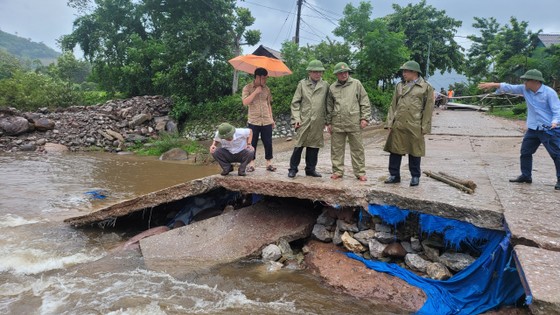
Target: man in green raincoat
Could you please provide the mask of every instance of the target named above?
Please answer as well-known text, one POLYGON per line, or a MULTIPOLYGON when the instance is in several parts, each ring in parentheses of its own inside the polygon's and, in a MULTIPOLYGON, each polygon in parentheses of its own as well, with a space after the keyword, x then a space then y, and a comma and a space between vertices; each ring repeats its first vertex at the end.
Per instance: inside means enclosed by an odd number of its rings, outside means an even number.
POLYGON ((411 174, 410 186, 415 186, 419 185, 421 157, 425 155, 425 142, 424 135, 431 132, 432 113, 434 105, 434 94, 432 86, 421 77, 421 72, 419 64, 414 61, 407 61, 400 68, 402 71, 403 81, 397 84, 388 113, 385 128, 389 129, 389 134, 383 151, 390 152, 389 163, 389 171, 390 175, 385 182, 387 184, 393 184, 401 182, 400 172, 400 168, 403 155, 408 154, 409 160, 409 170, 411 174))
POLYGON ((335 65, 334 69, 334 73, 337 77, 337 81, 330 85, 327 100, 327 128, 331 136, 331 152, 332 172, 331 179, 339 179, 343 177, 344 171, 344 165, 345 147, 347 139, 349 144, 354 175, 361 181, 367 181, 365 169, 365 154, 362 136, 362 129, 367 126, 371 115, 371 107, 367 93, 360 81, 349 76, 350 69, 346 63, 340 62, 335 65))
POLYGON ((316 170, 319 149, 324 146, 323 131, 325 124, 326 104, 329 86, 327 82, 323 81, 322 77, 324 70, 323 64, 318 60, 312 60, 306 69, 309 75, 308 78, 304 79, 299 82, 292 100, 291 107, 291 123, 296 131, 296 142, 293 153, 290 160, 290 165, 288 177, 292 178, 296 176, 304 147, 306 150, 305 163, 306 161, 305 173, 307 176, 318 177, 322 176, 316 170))

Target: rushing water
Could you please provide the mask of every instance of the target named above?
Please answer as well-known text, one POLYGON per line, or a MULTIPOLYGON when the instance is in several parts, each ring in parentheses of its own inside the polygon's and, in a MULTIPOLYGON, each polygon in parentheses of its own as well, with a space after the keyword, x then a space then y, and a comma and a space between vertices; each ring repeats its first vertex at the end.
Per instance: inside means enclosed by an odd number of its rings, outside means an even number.
POLYGON ((73 154, 47 155, 33 154, 0 154, 0 283, 0 314, 292 314, 394 314, 399 313, 336 293, 322 285, 319 280, 303 271, 284 270, 271 274, 257 261, 240 262, 198 274, 172 275, 146 268, 140 252, 132 250, 117 252, 110 251, 129 237, 124 232, 89 228, 75 229, 62 222, 65 218, 82 215, 104 206, 183 182, 220 172, 217 166, 194 166, 179 162, 168 162, 128 155, 98 154, 73 154), (85 192, 102 189, 108 197, 102 200, 93 199, 85 192))

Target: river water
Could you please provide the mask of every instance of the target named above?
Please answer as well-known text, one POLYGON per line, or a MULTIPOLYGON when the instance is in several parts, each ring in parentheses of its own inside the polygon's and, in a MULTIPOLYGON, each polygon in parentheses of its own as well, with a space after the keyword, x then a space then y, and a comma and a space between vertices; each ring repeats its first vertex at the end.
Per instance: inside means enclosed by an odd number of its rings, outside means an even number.
POLYGON ((218 166, 194 166, 179 162, 165 162, 152 158, 101 153, 79 153, 46 155, 36 153, 0 154, 0 282, 0 314, 365 314, 398 314, 399 312, 340 294, 322 285, 320 280, 305 271, 283 270, 271 274, 259 261, 243 261, 196 274, 173 275, 146 268, 139 250, 113 252, 114 248, 131 236, 123 231, 94 228, 73 228, 62 222, 66 218, 86 214, 98 208, 186 181, 219 173, 218 166), (102 200, 90 198, 89 191, 101 191, 108 197, 102 200))

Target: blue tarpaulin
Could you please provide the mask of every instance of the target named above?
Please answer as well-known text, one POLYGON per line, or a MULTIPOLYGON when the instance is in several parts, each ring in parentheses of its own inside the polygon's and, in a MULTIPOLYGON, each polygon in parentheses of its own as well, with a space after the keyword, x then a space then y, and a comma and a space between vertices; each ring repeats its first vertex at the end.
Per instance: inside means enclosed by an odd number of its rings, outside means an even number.
MULTIPOLYGON (((427 296, 427 300, 417 314, 478 314, 505 305, 512 305, 525 294, 518 273, 512 260, 513 251, 510 241, 510 233, 478 228, 469 223, 424 214, 420 214, 420 223, 422 231, 429 233, 437 232, 443 234, 446 244, 457 249, 461 243, 481 251, 480 257, 468 267, 456 274, 448 280, 435 280, 421 277, 410 271, 394 264, 377 261, 367 260, 353 253, 348 253, 347 256, 361 261, 369 268, 380 272, 384 272, 400 278, 424 291, 427 296)), ((372 215, 379 216, 387 223, 396 225, 395 214, 402 210, 404 214, 397 215, 403 222, 411 212, 390 206, 370 205, 368 210, 372 215)))

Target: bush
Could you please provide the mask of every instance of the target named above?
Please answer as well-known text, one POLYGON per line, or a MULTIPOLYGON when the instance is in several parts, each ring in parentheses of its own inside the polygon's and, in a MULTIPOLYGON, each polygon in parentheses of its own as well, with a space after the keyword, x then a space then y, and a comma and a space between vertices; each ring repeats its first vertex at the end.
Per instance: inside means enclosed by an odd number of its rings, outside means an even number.
POLYGON ((512 109, 512 111, 514 115, 521 115, 526 113, 527 112, 527 108, 526 103, 516 104, 512 109))
POLYGON ((158 156, 174 148, 180 148, 190 154, 200 152, 204 149, 196 142, 186 139, 177 134, 161 133, 160 138, 151 142, 147 146, 140 143, 130 148, 138 154, 141 155, 158 156))
POLYGON ((491 112, 487 113, 491 115, 512 119, 526 120, 526 103, 522 103, 514 106, 513 108, 497 107, 491 112))
POLYGON ((223 97, 215 101, 211 101, 201 104, 192 104, 188 98, 175 96, 173 98, 173 106, 170 115, 179 123, 180 127, 189 124, 203 123, 204 124, 215 124, 226 121, 236 125, 245 124, 247 118, 246 114, 247 110, 242 104, 240 93, 223 97))
POLYGON ((12 78, 0 80, 0 106, 12 106, 21 110, 35 110, 41 107, 66 107, 81 103, 81 94, 78 88, 74 85, 39 73, 29 72, 17 71, 12 78))
POLYGON ((368 96, 370 100, 371 106, 376 107, 386 116, 386 115, 391 104, 393 93, 393 91, 383 91, 378 89, 374 89, 370 91, 368 91, 368 96))
POLYGON ((95 105, 104 103, 110 100, 121 99, 125 98, 123 97, 125 96, 119 93, 112 95, 111 95, 105 91, 93 90, 95 91, 83 91, 81 92, 82 98, 82 105, 95 105))

